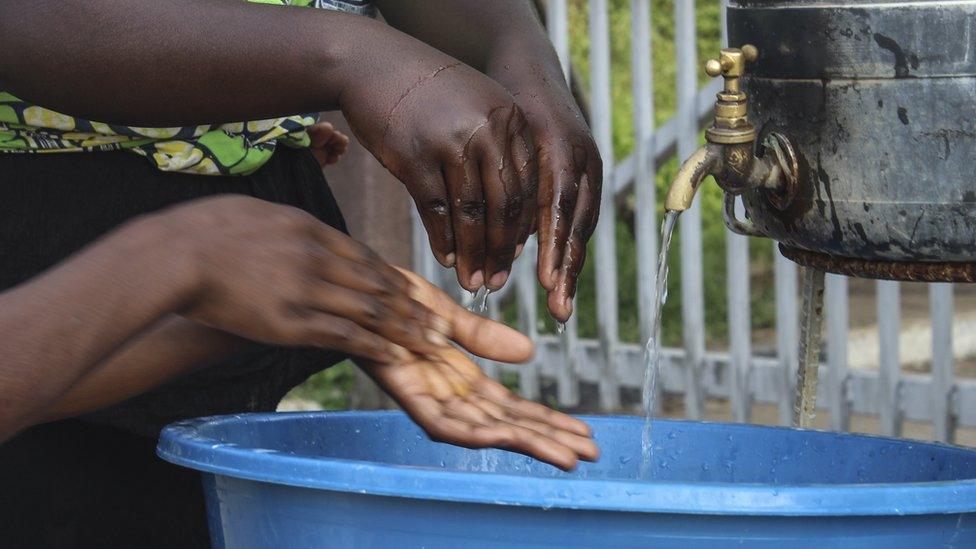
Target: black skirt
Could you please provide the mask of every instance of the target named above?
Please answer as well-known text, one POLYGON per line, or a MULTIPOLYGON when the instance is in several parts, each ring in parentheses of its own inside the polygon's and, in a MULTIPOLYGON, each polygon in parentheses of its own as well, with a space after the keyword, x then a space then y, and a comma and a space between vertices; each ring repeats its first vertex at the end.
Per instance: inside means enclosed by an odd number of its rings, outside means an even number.
MULTIPOLYGON (((15 547, 206 547, 209 543, 199 474, 164 463, 155 456, 154 447, 159 430, 169 422, 192 417, 236 412, 273 410, 285 393, 311 375, 345 358, 336 353, 309 349, 287 349, 268 346, 232 360, 206 368, 150 392, 85 417, 55 422, 27 429, 0 447, 0 546, 15 547)), ((308 151, 280 147, 268 164, 251 176, 232 178, 162 173, 131 152, 45 155, 0 154, 0 291, 30 279, 132 217, 188 200, 225 193, 243 194, 304 209, 330 225, 345 232, 344 220, 316 161, 308 151)))

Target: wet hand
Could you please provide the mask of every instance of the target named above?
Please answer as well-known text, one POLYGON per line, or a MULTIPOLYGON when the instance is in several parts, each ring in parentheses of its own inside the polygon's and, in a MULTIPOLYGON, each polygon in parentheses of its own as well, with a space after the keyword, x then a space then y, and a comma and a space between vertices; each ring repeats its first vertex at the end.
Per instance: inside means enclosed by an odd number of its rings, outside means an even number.
POLYGON ((411 286, 404 276, 363 245, 299 209, 241 196, 225 196, 191 202, 157 214, 155 219, 172 233, 171 240, 186 251, 167 267, 192 272, 193 290, 181 314, 192 320, 255 341, 288 346, 312 346, 340 350, 355 356, 386 362, 401 361, 414 354, 436 353, 448 345, 445 335, 451 331, 449 323, 410 296, 411 286))
POLYGON ((512 93, 526 118, 531 136, 535 145, 539 164, 538 217, 538 277, 541 285, 548 291, 548 310, 557 321, 565 322, 572 313, 572 301, 586 254, 586 244, 595 229, 599 213, 602 184, 602 159, 584 119, 560 73, 550 76, 539 68, 518 62, 501 61, 493 64, 497 69, 489 74, 505 84, 512 93))
MULTIPOLYGON (((372 361, 358 361, 359 365, 435 440, 472 448, 497 447, 525 454, 566 470, 574 468, 580 460, 595 461, 600 451, 591 439, 591 429, 583 422, 539 404, 521 398, 487 376, 457 348, 447 348, 423 358, 416 356, 402 362, 383 364, 372 361)), ((412 273, 404 272, 410 281, 419 288, 418 299, 452 322, 454 340, 465 349, 487 359, 510 362, 522 362, 530 358, 533 350, 530 340, 511 328, 476 315, 456 305, 450 297, 412 273)))
POLYGON ((459 284, 471 292, 484 285, 492 289, 500 288, 508 278, 517 247, 533 232, 536 213, 537 170, 534 151, 523 114, 512 97, 501 85, 470 67, 408 36, 398 47, 395 70, 377 72, 375 79, 353 85, 348 93, 350 102, 342 101, 343 111, 360 140, 408 189, 416 203, 439 263, 456 268, 459 284))

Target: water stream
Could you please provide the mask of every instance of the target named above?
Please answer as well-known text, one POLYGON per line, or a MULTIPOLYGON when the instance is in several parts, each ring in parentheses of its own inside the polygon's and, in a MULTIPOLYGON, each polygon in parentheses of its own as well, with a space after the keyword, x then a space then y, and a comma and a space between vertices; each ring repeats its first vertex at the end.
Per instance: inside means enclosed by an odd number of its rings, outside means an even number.
POLYGON ((652 302, 650 324, 643 358, 644 372, 642 387, 642 403, 646 414, 641 439, 641 463, 639 473, 639 479, 650 479, 653 473, 651 463, 652 451, 651 438, 652 418, 654 411, 657 379, 659 375, 659 362, 661 346, 660 327, 663 306, 667 298, 667 284, 668 268, 667 259, 673 231, 680 212, 668 211, 662 224, 662 233, 654 297, 652 302))
POLYGON ((800 345, 794 404, 793 427, 812 428, 815 417, 819 367, 820 363, 821 328, 823 317, 823 306, 825 283, 825 275, 824 271, 808 267, 803 267, 802 306, 800 320, 800 345))
POLYGON ((488 295, 492 292, 487 287, 483 286, 475 292, 471 292, 471 296, 472 300, 468 308, 470 311, 482 314, 486 312, 488 295))

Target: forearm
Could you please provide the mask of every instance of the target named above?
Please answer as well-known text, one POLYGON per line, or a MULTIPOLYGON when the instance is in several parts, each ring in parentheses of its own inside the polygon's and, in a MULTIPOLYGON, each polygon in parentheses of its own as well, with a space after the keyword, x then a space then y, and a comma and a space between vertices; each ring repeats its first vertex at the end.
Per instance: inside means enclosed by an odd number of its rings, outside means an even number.
POLYGON ((558 60, 544 29, 530 0, 500 0, 489 2, 478 0, 378 0, 378 4, 386 20, 393 26, 467 63, 489 75, 511 90, 528 79, 537 80, 550 79, 566 88, 558 60))
POLYGON ((255 348, 257 344, 225 332, 201 325, 176 315, 170 315, 162 319, 138 336, 126 342, 123 346, 76 381, 68 391, 44 410, 39 421, 50 421, 91 412, 123 401, 206 366, 212 365, 255 348))
POLYGON ((0 366, 0 441, 43 417, 48 407, 64 395, 78 380, 132 337, 147 328, 168 312, 178 310, 188 298, 192 285, 188 282, 185 268, 170 268, 175 255, 159 225, 143 221, 128 225, 33 280, 0 295, 0 339, 3 343, 0 366))
POLYGON ((87 119, 147 126, 177 126, 256 119, 333 109, 339 106, 346 83, 383 69, 395 60, 390 55, 406 37, 386 26, 368 18, 325 10, 292 8, 247 3, 240 0, 175 0, 133 3, 125 0, 5 0, 0 3, 0 84, 6 90, 37 104, 87 119))

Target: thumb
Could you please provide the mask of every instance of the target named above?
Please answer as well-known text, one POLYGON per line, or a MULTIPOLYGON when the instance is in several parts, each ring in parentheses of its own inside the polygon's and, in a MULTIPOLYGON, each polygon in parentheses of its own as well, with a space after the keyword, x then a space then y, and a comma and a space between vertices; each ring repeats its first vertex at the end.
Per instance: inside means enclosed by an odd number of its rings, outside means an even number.
POLYGON ((512 328, 469 311, 455 302, 451 297, 415 273, 405 269, 397 268, 412 284, 412 297, 449 321, 452 326, 452 339, 469 352, 484 358, 501 362, 520 363, 528 361, 534 355, 534 345, 529 338, 512 328))
POLYGON ((456 309, 453 316, 453 326, 454 340, 468 351, 483 358, 502 362, 517 363, 525 362, 532 358, 534 351, 534 345, 528 337, 514 329, 505 325, 476 314, 460 306, 455 304, 456 309))

